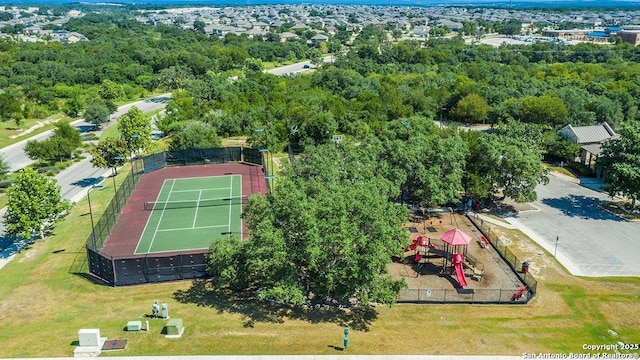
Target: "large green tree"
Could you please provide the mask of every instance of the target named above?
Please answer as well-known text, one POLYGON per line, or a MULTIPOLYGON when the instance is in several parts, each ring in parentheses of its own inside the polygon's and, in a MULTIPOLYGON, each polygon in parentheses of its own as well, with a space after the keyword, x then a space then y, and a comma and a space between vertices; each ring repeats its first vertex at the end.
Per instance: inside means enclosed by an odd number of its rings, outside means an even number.
POLYGON ((123 140, 119 138, 106 138, 98 143, 96 147, 91 149, 90 153, 92 156, 91 162, 94 166, 102 168, 112 168, 115 175, 117 172, 117 167, 124 163, 127 155, 130 154, 130 148, 127 147, 127 143, 123 140))
POLYGON ((30 239, 34 236, 44 237, 46 233, 63 212, 69 209, 69 202, 62 199, 60 189, 55 180, 38 173, 31 168, 27 167, 19 171, 16 180, 7 190, 7 210, 4 220, 6 228, 6 234, 10 236, 17 236, 23 239, 30 239))
POLYGON ((60 122, 55 125, 54 133, 48 138, 41 141, 34 140, 28 141, 25 147, 25 151, 32 160, 49 161, 54 161, 72 158, 75 150, 83 143, 79 131, 67 122, 60 122))
POLYGON ((467 195, 483 197, 489 195, 497 195, 510 198, 517 202, 524 202, 536 200, 537 196, 535 189, 538 184, 548 182, 547 171, 542 164, 541 145, 535 144, 528 138, 523 138, 505 134, 484 134, 479 137, 471 139, 470 154, 467 163, 467 172, 465 182, 467 195))
POLYGON ((436 206, 459 200, 463 191, 462 182, 467 151, 466 144, 456 129, 439 129, 432 120, 419 116, 413 116, 389 122, 387 127, 380 136, 384 150, 381 153, 381 159, 378 163, 381 172, 401 190, 400 199, 417 205, 426 206, 436 206))
POLYGON ((4 156, 0 155, 0 180, 5 179, 9 173, 10 171, 10 165, 6 160, 4 156))
POLYGON ((622 195, 632 200, 631 207, 634 208, 638 199, 640 198, 640 123, 636 122, 623 127, 619 131, 620 137, 606 142, 602 147, 602 153, 598 158, 596 164, 604 172, 604 190, 611 196, 622 195))
POLYGON ((230 240, 216 242, 212 245, 209 270, 214 282, 236 288, 249 289, 257 288, 260 297, 291 303, 301 303, 309 296, 347 302, 352 299, 365 306, 375 303, 393 304, 404 282, 390 278, 386 266, 391 255, 398 253, 409 240, 400 226, 407 220, 407 209, 395 205, 389 201, 389 195, 396 192, 391 183, 377 174, 376 153, 364 144, 359 146, 327 144, 311 148, 281 177, 271 195, 251 197, 246 208, 247 223, 252 238, 244 242, 230 240))
POLYGON ((124 98, 125 94, 121 85, 115 82, 105 78, 100 86, 98 92, 101 98, 107 101, 113 102, 124 98))
POLYGON ((191 122, 184 125, 183 129, 175 133, 171 136, 170 145, 170 150, 177 150, 191 148, 204 149, 214 147, 219 147, 223 144, 218 136, 215 128, 206 124, 198 122, 191 122))
POLYGON ((487 118, 489 108, 485 100, 480 95, 473 93, 471 93, 459 100, 450 112, 450 116, 461 122, 468 123, 477 123, 484 122, 487 118))
POLYGON ((140 109, 134 106, 127 112, 127 113, 119 117, 117 125, 121 139, 125 142, 127 150, 132 151, 141 149, 143 150, 147 148, 151 142, 151 128, 150 119, 142 113, 140 109))
POLYGON ((111 113, 109 109, 103 102, 99 101, 94 101, 85 108, 84 115, 85 121, 90 123, 97 127, 99 127, 104 123, 108 121, 111 113))

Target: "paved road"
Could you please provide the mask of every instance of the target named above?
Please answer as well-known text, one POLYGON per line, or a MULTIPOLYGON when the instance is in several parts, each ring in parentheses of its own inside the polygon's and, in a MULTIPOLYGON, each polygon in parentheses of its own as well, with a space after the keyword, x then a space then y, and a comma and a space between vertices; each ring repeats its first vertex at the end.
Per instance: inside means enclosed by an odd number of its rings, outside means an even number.
POLYGON ((581 186, 563 176, 551 175, 549 185, 537 187, 539 200, 531 204, 540 210, 519 213, 517 217, 505 219, 519 228, 540 245, 554 255, 557 237, 557 258, 573 275, 594 276, 640 276, 640 222, 628 222, 599 208, 597 204, 603 200, 611 200, 606 194, 581 186))
MULTIPOLYGON (((52 134, 53 129, 21 141, 8 147, 1 149, 0 152, 10 166, 10 171, 14 172, 29 165, 34 162, 24 152, 24 148, 27 142, 31 140, 36 140, 41 141, 47 138, 52 134)), ((164 107, 171 94, 163 94, 150 100, 144 100, 121 106, 118 109, 115 113, 111 115, 111 119, 115 119, 120 116, 126 113, 131 107, 136 106, 144 112, 148 112, 164 107)), ((70 123, 82 130, 91 126, 83 120, 77 120, 70 123)), ((107 127, 113 124, 114 122, 106 123, 107 127)))
MULTIPOLYGON (((279 76, 299 73, 305 71, 309 70, 315 67, 310 61, 306 61, 297 63, 276 68, 268 70, 265 72, 279 76)), ((334 61, 334 57, 330 55, 323 58, 323 63, 329 63, 334 61)))

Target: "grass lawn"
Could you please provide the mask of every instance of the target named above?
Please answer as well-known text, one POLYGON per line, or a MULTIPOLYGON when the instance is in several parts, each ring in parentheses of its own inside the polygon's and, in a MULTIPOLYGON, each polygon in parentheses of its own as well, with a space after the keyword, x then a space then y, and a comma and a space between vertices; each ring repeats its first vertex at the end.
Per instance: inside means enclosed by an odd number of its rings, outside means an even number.
POLYGON ((575 178, 575 175, 569 170, 565 167, 563 167, 553 164, 544 163, 544 166, 552 172, 557 172, 562 174, 568 176, 575 178))
POLYGON ((41 119, 24 119, 19 127, 13 122, 3 122, 0 128, 0 149, 25 139, 52 129, 56 126, 53 125, 58 121, 63 120, 71 120, 70 118, 62 114, 55 114, 43 120, 41 119), (24 131, 33 128, 30 132, 26 133, 24 131))
MULTIPOLYGON (((343 326, 351 327, 348 354, 492 354, 519 355, 523 353, 584 353, 583 344, 639 343, 640 336, 640 278, 614 278, 590 279, 571 276, 551 256, 518 231, 495 228, 506 238, 515 255, 530 262, 530 270, 539 281, 537 297, 527 306, 402 305, 376 307, 373 311, 307 310, 281 308, 251 299, 239 299, 202 281, 185 281, 114 288, 102 285, 83 275, 69 273, 85 257, 83 245, 90 233, 90 221, 86 199, 77 203, 65 221, 59 223, 51 237, 35 243, 0 270, 0 312, 4 321, 0 331, 0 357, 72 356, 78 330, 82 328, 99 328, 102 336, 112 339, 128 339, 127 349, 102 355, 112 355, 289 354, 316 354, 341 355, 343 326), (154 299, 167 303, 171 318, 182 318, 186 331, 181 339, 166 339, 160 333, 166 320, 146 319, 154 299), (151 331, 126 333, 123 329, 129 320, 150 320, 151 331)), ((108 179, 103 190, 91 192, 93 215, 99 216, 113 193, 108 179)), ((127 172, 124 168, 119 179, 127 172)))

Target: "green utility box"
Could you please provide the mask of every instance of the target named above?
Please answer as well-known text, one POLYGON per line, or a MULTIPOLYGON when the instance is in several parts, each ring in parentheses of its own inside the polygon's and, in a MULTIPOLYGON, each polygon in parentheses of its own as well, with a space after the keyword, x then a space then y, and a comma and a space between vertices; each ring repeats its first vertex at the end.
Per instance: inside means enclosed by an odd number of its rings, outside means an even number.
POLYGON ((165 334, 168 335, 181 335, 183 328, 183 323, 181 318, 173 318, 171 319, 170 319, 165 327, 165 334))
POLYGON ((127 331, 138 331, 142 330, 142 322, 140 321, 129 321, 127 324, 127 331))

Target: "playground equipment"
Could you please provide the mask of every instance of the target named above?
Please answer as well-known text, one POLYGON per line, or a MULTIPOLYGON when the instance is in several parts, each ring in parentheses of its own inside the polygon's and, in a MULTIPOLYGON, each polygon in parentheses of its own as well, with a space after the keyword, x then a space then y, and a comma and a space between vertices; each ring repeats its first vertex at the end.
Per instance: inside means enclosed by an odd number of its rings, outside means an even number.
POLYGON ((521 299, 525 294, 527 290, 527 287, 525 286, 521 287, 520 287, 513 296, 512 295, 511 301, 516 301, 521 299))
POLYGON ((463 268, 463 259, 464 255, 460 253, 455 253, 452 257, 455 270, 458 282, 462 287, 464 287, 468 285, 466 281, 466 280, 463 268))
POLYGON ((441 240, 445 243, 445 252, 451 254, 451 258, 448 256, 443 257, 443 263, 442 272, 446 273, 449 267, 448 261, 451 260, 453 266, 457 275, 458 281, 461 286, 467 286, 466 280, 464 276, 463 263, 464 256, 467 251, 467 246, 471 241, 471 237, 458 228, 454 228, 446 232, 441 236, 441 240), (457 263, 456 260, 460 260, 457 263))
POLYGON ((430 238, 423 235, 419 235, 414 238, 408 248, 404 251, 405 258, 409 257, 409 256, 413 257, 413 262, 417 265, 421 265, 429 261, 428 253, 437 252, 437 246, 432 243, 430 238))

